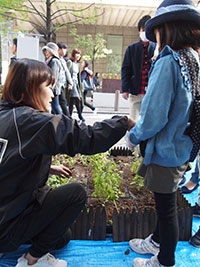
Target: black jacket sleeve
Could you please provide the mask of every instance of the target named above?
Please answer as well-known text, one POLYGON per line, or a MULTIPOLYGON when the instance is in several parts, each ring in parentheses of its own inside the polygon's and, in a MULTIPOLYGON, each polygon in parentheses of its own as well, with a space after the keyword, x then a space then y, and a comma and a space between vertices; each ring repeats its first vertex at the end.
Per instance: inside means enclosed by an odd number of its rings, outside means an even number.
POLYGON ((26 140, 22 140, 23 147, 22 148, 22 154, 24 157, 39 154, 55 155, 59 153, 67 154, 73 156, 78 153, 89 155, 104 152, 106 151, 121 139, 125 134, 128 128, 128 117, 116 116, 111 119, 105 120, 101 122, 97 122, 92 126, 84 124, 80 124, 75 120, 73 120, 64 115, 49 115, 46 122, 40 120, 40 127, 38 127, 37 122, 33 122, 25 127, 23 122, 23 124, 21 136, 26 136, 26 140), (27 136, 27 131, 29 133, 27 136))

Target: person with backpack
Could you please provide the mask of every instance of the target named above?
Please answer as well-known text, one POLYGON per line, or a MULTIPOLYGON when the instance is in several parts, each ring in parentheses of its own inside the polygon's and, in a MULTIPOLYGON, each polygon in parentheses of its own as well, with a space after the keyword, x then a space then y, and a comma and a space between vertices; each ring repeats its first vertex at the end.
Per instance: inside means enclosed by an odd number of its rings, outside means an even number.
POLYGON ((144 150, 144 160, 139 170, 139 174, 144 177, 144 183, 154 194, 157 217, 157 222, 154 232, 145 239, 133 239, 129 241, 131 249, 140 254, 151 254, 154 256, 149 259, 139 258, 133 259, 133 267, 146 267, 175 266, 175 252, 179 236, 179 231, 177 213, 177 190, 183 174, 187 168, 190 160, 196 157, 194 150, 195 144, 191 136, 191 128, 192 122, 191 117, 191 113, 194 109, 195 95, 196 89, 200 90, 199 78, 200 76, 200 64, 198 54, 196 50, 200 47, 200 14, 191 0, 164 0, 157 9, 154 16, 146 22, 145 27, 146 36, 151 41, 158 43, 159 50, 159 54, 152 65, 149 75, 149 83, 142 103, 141 112, 141 118, 130 131, 129 140, 134 146, 146 140, 146 146, 144 150))
POLYGON ((61 114, 62 112, 59 102, 59 96, 61 93, 61 74, 62 68, 61 63, 59 59, 58 48, 57 44, 56 44, 52 42, 48 42, 43 48, 42 46, 42 51, 44 54, 46 58, 46 63, 52 70, 55 76, 55 82, 52 89, 54 94, 54 97, 51 104, 51 112, 54 114, 61 114))

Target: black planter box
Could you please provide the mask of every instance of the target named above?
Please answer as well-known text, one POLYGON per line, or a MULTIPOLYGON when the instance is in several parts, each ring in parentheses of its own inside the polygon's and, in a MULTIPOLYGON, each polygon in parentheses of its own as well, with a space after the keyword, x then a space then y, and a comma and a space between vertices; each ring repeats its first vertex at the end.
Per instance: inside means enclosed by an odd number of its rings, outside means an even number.
MULTIPOLYGON (((130 210, 122 210, 121 208, 118 213, 115 208, 112 215, 112 225, 107 225, 107 219, 106 214, 105 207, 101 207, 95 208, 90 207, 83 210, 81 214, 71 227, 72 229, 73 239, 80 240, 105 240, 107 236, 112 236, 114 242, 118 242, 127 241, 134 238, 144 238, 153 232, 157 221, 157 216, 154 208, 143 209, 145 211, 136 211, 134 208, 130 213, 130 210)), ((192 230, 192 218, 193 220, 192 208, 186 199, 182 195, 180 190, 178 190, 177 204, 178 208, 179 234, 179 241, 187 241, 190 239, 192 230)), ((132 151, 127 148, 123 147, 115 147, 110 150, 110 155, 115 156, 132 156, 132 151)), ((128 198, 132 196, 129 191, 128 193, 128 198)), ((88 190, 88 183, 87 185, 87 192, 88 190)), ((87 197, 91 199, 91 196, 87 197)))
MULTIPOLYGON (((133 238, 144 238, 153 232, 156 224, 157 216, 154 209, 146 209, 143 211, 136 212, 133 208, 131 214, 129 210, 123 211, 121 208, 119 214, 114 208, 112 219, 112 225, 107 227, 106 220, 106 212, 104 207, 99 208, 94 208, 84 209, 79 217, 76 221, 72 226, 72 239, 81 240, 105 240, 108 235, 112 235, 113 241, 116 242, 128 241, 133 238)), ((179 241, 187 241, 191 238, 192 224, 192 210, 191 206, 188 202, 182 195, 178 190, 178 208, 179 230, 179 241)))

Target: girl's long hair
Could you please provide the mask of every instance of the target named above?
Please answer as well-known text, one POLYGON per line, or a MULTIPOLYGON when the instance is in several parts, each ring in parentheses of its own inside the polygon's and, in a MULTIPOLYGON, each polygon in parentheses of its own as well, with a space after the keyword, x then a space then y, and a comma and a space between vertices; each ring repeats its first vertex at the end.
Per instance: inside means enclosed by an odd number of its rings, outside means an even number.
POLYGON ((77 48, 75 48, 74 50, 73 48, 70 59, 73 61, 75 60, 75 54, 80 54, 80 58, 77 62, 79 63, 81 61, 82 55, 81 50, 77 48))

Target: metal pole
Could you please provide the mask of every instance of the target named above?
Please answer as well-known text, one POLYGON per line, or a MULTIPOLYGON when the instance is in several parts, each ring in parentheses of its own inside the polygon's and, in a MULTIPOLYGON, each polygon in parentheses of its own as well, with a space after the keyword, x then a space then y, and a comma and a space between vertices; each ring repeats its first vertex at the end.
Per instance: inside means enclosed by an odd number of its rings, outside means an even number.
POLYGON ((119 109, 119 102, 120 90, 116 90, 115 93, 115 100, 114 107, 114 111, 118 111, 119 109))

